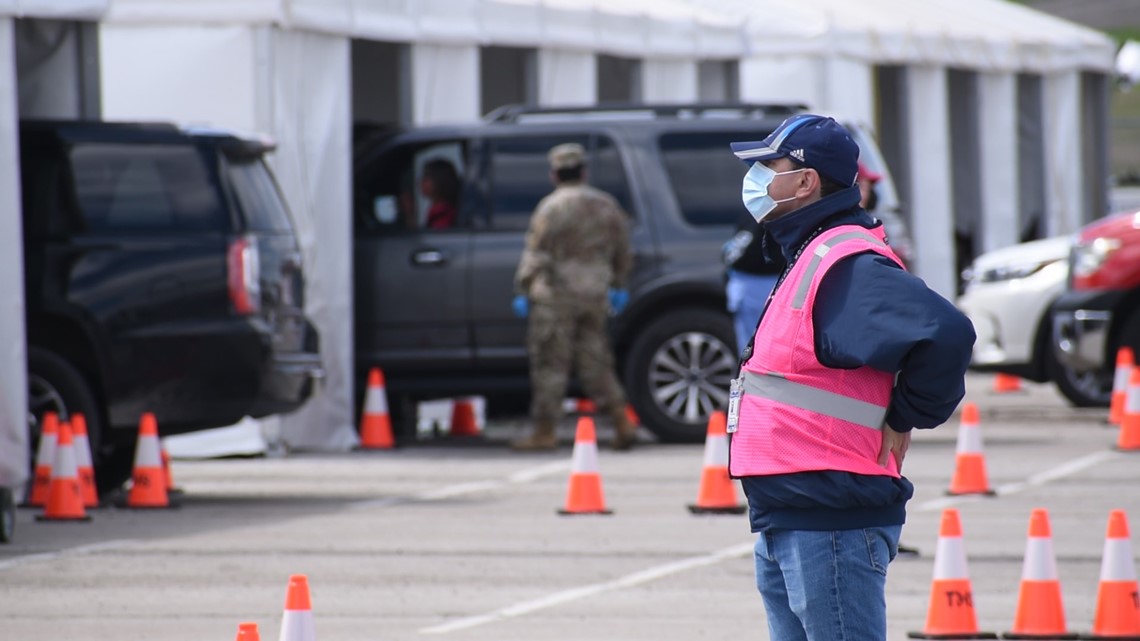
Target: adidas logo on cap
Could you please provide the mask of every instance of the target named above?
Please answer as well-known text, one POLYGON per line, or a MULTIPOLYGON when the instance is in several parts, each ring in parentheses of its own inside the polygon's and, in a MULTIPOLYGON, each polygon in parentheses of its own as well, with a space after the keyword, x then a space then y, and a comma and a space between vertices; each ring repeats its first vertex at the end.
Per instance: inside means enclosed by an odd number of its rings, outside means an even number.
POLYGON ((795 149, 788 153, 788 155, 801 163, 805 162, 803 149, 795 149))

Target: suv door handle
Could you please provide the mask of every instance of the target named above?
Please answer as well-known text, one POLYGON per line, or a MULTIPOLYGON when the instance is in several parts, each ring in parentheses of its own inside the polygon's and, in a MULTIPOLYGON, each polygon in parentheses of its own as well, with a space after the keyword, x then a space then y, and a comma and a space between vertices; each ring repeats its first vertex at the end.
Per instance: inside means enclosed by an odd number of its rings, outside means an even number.
POLYGON ((412 264, 422 266, 437 266, 446 264, 447 260, 447 256, 443 251, 434 249, 427 249, 414 252, 412 256, 412 264))

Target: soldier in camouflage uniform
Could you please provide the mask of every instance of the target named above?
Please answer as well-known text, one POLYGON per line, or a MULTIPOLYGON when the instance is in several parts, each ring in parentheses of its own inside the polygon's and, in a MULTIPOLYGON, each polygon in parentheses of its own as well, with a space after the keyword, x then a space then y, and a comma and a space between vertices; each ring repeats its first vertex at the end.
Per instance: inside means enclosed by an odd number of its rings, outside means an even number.
POLYGON ((517 301, 529 315, 528 338, 534 431, 511 444, 516 449, 549 449, 556 446, 555 427, 562 414, 562 403, 572 365, 601 415, 612 418, 616 431, 613 447, 627 450, 635 440, 636 428, 625 415, 626 397, 615 375, 614 359, 605 326, 611 307, 610 291, 624 291, 631 264, 627 215, 611 196, 585 183, 584 148, 574 142, 553 147, 548 154, 555 190, 539 203, 531 219, 525 246, 515 278, 517 301))

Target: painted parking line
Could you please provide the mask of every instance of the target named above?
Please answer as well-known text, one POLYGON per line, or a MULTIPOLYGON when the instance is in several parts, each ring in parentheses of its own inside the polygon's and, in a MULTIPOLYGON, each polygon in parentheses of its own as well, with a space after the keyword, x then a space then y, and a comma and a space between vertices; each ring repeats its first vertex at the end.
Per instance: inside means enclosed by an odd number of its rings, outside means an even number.
MULTIPOLYGON (((599 594, 642 584, 695 568, 710 566, 725 560, 747 556, 753 551, 754 543, 749 542, 711 553, 653 567, 613 580, 572 588, 535 599, 514 604, 488 613, 457 619, 453 621, 420 629, 420 634, 443 634, 468 629, 517 617, 599 594)), ((1113 451, 1102 451, 1072 460, 1032 476, 1024 481, 1000 486, 994 490, 1000 496, 1008 496, 1070 476, 1097 465, 1121 457, 1120 453, 1113 451)), ((917 504, 914 509, 921 511, 931 511, 972 500, 980 500, 984 498, 976 495, 964 495, 937 499, 917 504)))
MULTIPOLYGON (((1089 468, 1122 457, 1121 452, 1107 450, 1090 454, 1064 463, 1029 477, 1024 481, 1006 484, 993 489, 998 496, 1010 496, 1078 473, 1089 468)), ((988 497, 981 495, 957 495, 921 502, 912 509, 919 511, 930 511, 939 510, 966 502, 984 500, 988 497)))
POLYGON ((489 613, 458 619, 444 624, 423 628, 419 632, 423 634, 444 634, 521 616, 581 599, 612 591, 633 587, 693 569, 715 565, 723 561, 746 556, 752 552, 754 543, 747 543, 730 547, 705 555, 691 557, 641 570, 613 580, 576 587, 535 599, 514 604, 489 613))

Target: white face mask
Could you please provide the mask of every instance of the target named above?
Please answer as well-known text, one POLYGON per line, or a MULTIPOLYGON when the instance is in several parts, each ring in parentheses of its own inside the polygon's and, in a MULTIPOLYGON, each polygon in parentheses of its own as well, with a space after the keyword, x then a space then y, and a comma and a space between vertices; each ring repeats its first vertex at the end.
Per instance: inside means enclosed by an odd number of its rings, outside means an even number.
POLYGON ((742 200, 745 206, 757 222, 762 221, 778 204, 791 201, 794 197, 787 198, 777 201, 768 195, 768 189, 776 176, 800 172, 803 168, 782 172, 776 172, 757 161, 746 174, 743 180, 742 189, 742 200))

